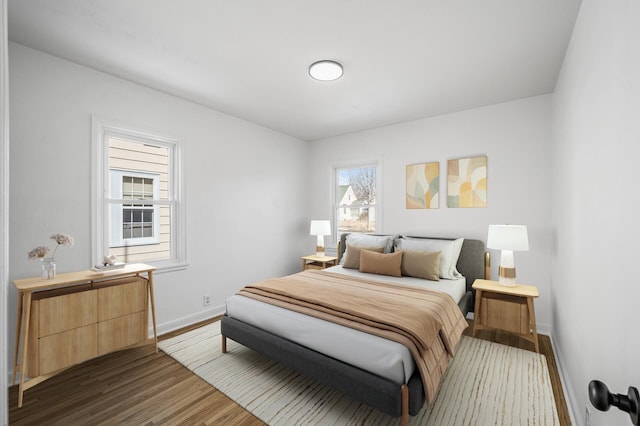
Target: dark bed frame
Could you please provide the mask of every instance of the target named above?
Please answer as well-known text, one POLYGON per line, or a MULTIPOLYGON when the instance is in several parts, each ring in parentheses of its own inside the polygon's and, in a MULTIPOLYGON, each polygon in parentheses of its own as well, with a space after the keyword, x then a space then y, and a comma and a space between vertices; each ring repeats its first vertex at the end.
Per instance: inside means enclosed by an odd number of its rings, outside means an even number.
MULTIPOLYGON (((296 343, 224 315, 221 321, 222 351, 226 353, 226 337, 231 339, 264 355, 282 364, 300 372, 351 397, 394 417, 400 417, 403 425, 408 424, 409 415, 416 416, 425 403, 425 395, 421 379, 417 368, 408 382, 400 387, 389 380, 307 348, 296 343)), ((487 278, 488 260, 484 242, 465 238, 457 265, 457 269, 466 279, 466 292, 458 304, 463 314, 473 311, 475 291, 471 288, 475 279, 487 278)), ((339 258, 344 252, 346 234, 343 233, 339 247, 339 258)), ((415 238, 434 238, 432 237, 411 237, 415 238)), ((453 238, 437 238, 447 240, 453 238)))

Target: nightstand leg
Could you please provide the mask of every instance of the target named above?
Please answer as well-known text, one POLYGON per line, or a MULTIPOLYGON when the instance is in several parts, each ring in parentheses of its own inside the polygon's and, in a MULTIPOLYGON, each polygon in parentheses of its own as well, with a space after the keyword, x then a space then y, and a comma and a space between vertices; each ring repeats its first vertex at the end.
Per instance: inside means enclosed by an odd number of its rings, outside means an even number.
POLYGON ((539 352, 539 345, 538 341, 536 321, 534 307, 533 302, 533 298, 529 297, 527 299, 528 312, 529 310, 530 325, 534 341, 535 349, 538 354, 539 352))
POLYGON ((482 290, 477 289, 476 291, 476 295, 474 311, 474 323, 473 328, 472 337, 475 337, 477 332, 477 325, 481 324, 480 323, 480 311, 482 294, 482 290))

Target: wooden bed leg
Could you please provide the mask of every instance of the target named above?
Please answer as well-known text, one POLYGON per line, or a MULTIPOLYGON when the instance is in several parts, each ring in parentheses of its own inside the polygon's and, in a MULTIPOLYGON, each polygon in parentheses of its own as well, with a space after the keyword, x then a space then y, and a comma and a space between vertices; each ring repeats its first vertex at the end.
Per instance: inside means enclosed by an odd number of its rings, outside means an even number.
POLYGON ((222 335, 221 334, 222 342, 222 353, 226 353, 227 351, 227 343, 226 336, 222 335))
POLYGON ((407 385, 403 384, 401 388, 401 426, 409 426, 409 390, 407 385))

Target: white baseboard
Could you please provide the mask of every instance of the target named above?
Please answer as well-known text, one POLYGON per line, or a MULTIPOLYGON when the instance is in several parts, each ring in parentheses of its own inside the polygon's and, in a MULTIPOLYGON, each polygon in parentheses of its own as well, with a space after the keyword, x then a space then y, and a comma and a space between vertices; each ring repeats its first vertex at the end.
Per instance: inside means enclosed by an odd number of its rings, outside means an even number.
MULTIPOLYGON (((226 309, 226 305, 218 305, 190 315, 157 325, 157 332, 158 336, 170 332, 192 325, 196 323, 210 319, 225 313, 226 309)), ((153 330, 151 327, 149 336, 153 336, 153 330)))

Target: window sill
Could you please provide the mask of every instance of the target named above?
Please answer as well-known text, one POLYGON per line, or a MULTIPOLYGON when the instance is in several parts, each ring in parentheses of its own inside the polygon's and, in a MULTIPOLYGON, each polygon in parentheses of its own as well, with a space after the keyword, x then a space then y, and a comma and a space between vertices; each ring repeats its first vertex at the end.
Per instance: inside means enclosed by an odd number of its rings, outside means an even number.
POLYGON ((187 269, 189 263, 185 262, 166 264, 156 264, 153 262, 147 262, 148 264, 157 267, 153 274, 160 274, 169 272, 173 272, 187 269))

